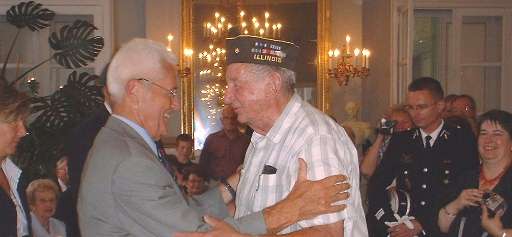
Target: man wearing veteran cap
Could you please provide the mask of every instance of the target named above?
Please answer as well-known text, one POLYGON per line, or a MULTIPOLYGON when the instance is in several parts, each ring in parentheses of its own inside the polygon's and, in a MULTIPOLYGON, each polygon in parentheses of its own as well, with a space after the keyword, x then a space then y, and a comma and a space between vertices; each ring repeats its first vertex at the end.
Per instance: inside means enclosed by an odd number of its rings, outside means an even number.
POLYGON ((319 216, 311 219, 300 221, 279 232, 281 234, 295 232, 291 235, 302 236, 367 236, 367 229, 359 192, 359 177, 357 153, 345 131, 329 117, 301 99, 294 91, 295 75, 295 63, 300 49, 292 43, 244 35, 235 37, 227 39, 227 89, 225 95, 225 102, 234 108, 238 115, 239 122, 248 124, 254 131, 246 155, 237 192, 235 218, 257 212, 278 202, 286 197, 291 191, 299 173, 299 158, 304 159, 308 166, 307 177, 314 180, 341 173, 347 175, 351 186, 350 197, 345 203, 347 207, 344 211, 319 216))

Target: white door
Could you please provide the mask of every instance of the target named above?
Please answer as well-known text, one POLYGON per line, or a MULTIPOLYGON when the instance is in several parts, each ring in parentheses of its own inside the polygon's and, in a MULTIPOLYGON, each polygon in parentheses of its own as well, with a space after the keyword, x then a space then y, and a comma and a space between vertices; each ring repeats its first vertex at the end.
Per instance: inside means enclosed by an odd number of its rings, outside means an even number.
POLYGON ((498 108, 511 110, 512 97, 510 97, 510 90, 512 89, 510 69, 510 46, 511 42, 510 33, 510 17, 511 11, 508 9, 456 9, 454 12, 454 26, 458 26, 454 33, 454 52, 456 56, 453 59, 454 69, 456 72, 453 79, 448 85, 447 91, 453 93, 470 95, 477 101, 477 112, 481 113, 489 110, 498 108))
POLYGON ((414 0, 395 0, 391 2, 393 24, 392 25, 392 56, 391 81, 392 85, 391 84, 390 100, 392 104, 397 104, 405 101, 405 97, 407 89, 407 86, 412 79, 412 66, 410 62, 412 62, 413 43, 414 33, 413 35, 414 23, 414 0))
MULTIPOLYGON (((409 40, 414 43, 412 64, 405 66, 412 69, 412 77, 429 76, 441 81, 446 94, 468 94, 476 100, 478 114, 493 109, 501 109, 512 111, 512 93, 507 92, 512 89, 511 44, 512 8, 508 7, 498 8, 487 8, 483 7, 475 8, 454 7, 445 9, 423 8, 415 10, 414 40, 409 40)), ((398 77, 402 81, 408 80, 398 77)), ((402 90, 402 97, 406 92, 402 90)))

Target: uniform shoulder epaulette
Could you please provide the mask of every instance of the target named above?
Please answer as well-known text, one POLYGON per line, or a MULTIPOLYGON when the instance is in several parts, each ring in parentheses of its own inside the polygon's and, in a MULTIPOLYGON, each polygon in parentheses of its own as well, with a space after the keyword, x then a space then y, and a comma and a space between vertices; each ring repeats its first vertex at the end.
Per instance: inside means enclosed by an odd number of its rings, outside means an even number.
POLYGON ((416 137, 421 136, 419 129, 417 129, 413 128, 413 129, 408 130, 408 134, 409 133, 411 138, 414 139, 416 139, 416 137))
POLYGON ((444 137, 445 140, 448 140, 448 137, 452 134, 446 129, 444 129, 440 132, 439 137, 444 137))

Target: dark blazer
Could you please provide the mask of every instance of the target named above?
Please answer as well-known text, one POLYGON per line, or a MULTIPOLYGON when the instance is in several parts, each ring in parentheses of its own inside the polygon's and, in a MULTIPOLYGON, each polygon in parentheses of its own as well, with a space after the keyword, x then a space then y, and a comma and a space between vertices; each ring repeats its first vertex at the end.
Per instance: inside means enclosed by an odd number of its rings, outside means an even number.
MULTIPOLYGON (((15 205, 9 195, 2 189, 0 189, 0 236, 5 237, 17 237, 17 216, 16 209, 15 205)), ((25 191, 29 183, 28 176, 23 172, 22 172, 18 182, 17 190, 19 197, 20 197, 27 221, 29 235, 30 237, 32 233, 31 222, 31 217, 26 195, 25 191)))
POLYGON ((68 236, 80 236, 78 225, 78 217, 76 207, 81 176, 84 164, 88 153, 93 143, 96 136, 100 130, 106 123, 106 122, 110 116, 110 114, 104 105, 100 108, 71 131, 64 145, 64 152, 68 159, 68 170, 69 180, 68 189, 60 195, 58 206, 55 217, 66 224, 67 232, 68 236))
POLYGON ((448 189, 450 184, 455 181, 456 177, 465 171, 477 168, 479 164, 476 140, 471 130, 453 126, 445 122, 431 150, 424 149, 422 137, 419 129, 414 129, 393 135, 381 163, 370 180, 368 193, 369 201, 369 216, 368 220, 373 228, 373 236, 386 236, 388 227, 383 223, 396 221, 392 211, 386 189, 396 177, 397 188, 407 191, 412 199, 409 216, 413 216, 420 222, 428 236, 440 236, 436 220, 438 207, 441 201, 441 197, 448 189))
MULTIPOLYGON (((459 212, 457 216, 450 226, 448 236, 458 236, 459 232, 464 237, 481 237, 484 232, 484 230, 481 225, 481 217, 482 211, 480 207, 467 207, 459 212)), ((457 198, 462 191, 466 189, 478 189, 479 185, 480 170, 471 170, 473 171, 466 172, 459 176, 450 189, 450 190, 443 195, 444 199, 442 206, 446 205, 457 198)), ((503 197, 508 206, 504 214, 501 218, 504 228, 512 228, 512 210, 510 206, 512 203, 512 169, 509 168, 505 175, 501 178, 499 182, 492 191, 503 197)))

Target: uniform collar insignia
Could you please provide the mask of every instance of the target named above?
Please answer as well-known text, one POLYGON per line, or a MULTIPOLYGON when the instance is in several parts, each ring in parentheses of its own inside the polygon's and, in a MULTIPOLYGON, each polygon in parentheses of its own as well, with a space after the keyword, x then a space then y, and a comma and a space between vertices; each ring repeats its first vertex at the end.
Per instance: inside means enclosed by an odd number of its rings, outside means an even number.
POLYGON ((444 139, 447 140, 450 134, 447 130, 443 129, 440 134, 439 136, 446 138, 444 139))
POLYGON ((417 136, 419 136, 419 129, 417 129, 413 134, 413 139, 416 139, 417 136))

